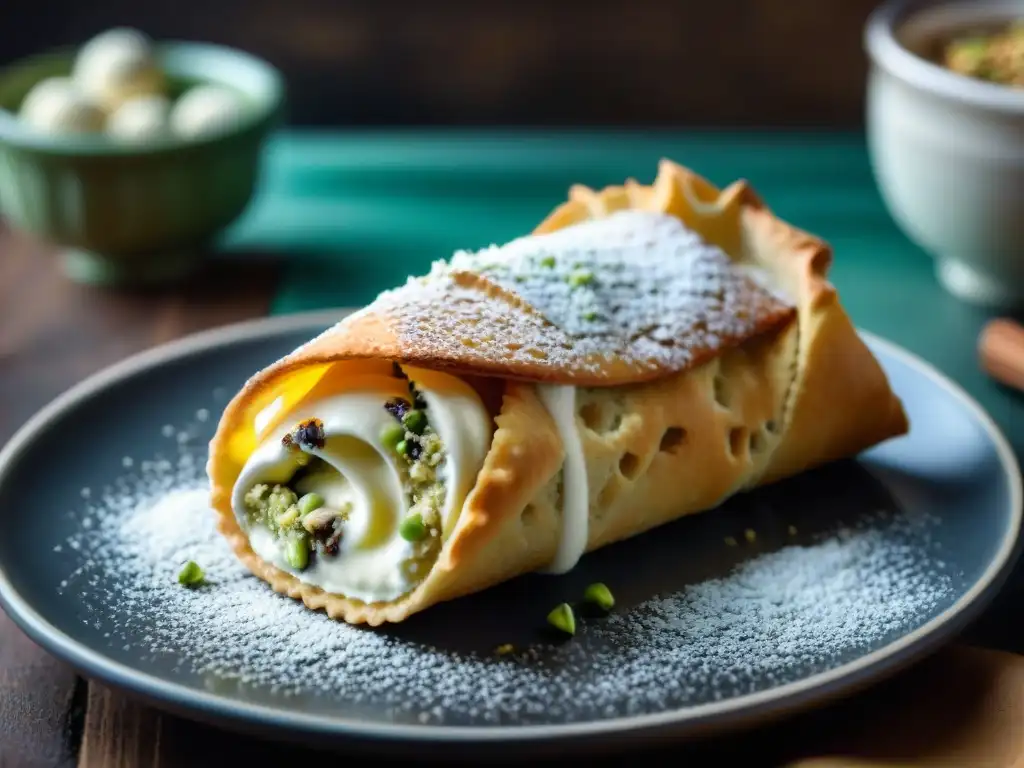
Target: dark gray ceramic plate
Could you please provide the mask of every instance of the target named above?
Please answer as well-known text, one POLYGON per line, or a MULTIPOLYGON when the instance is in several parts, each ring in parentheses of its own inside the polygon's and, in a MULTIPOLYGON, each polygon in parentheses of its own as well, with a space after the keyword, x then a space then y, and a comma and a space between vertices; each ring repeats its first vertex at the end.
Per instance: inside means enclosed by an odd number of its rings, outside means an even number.
POLYGON ((442 742, 493 752, 602 747, 656 735, 686 737, 763 720, 869 683, 929 651, 961 629, 993 596, 1015 559, 1021 516, 1021 483, 1014 455, 991 421, 968 396, 921 361, 883 341, 868 337, 909 411, 913 431, 860 456, 739 498, 712 514, 694 516, 590 555, 567 577, 532 575, 422 613, 399 627, 381 630, 348 628, 306 611, 243 574, 208 533, 208 516, 164 518, 163 528, 131 517, 131 505, 117 502, 138 487, 169 483, 169 470, 197 479, 220 408, 247 376, 324 328, 337 315, 319 314, 257 321, 206 333, 140 355, 85 381, 34 417, 0 454, 0 595, 4 608, 34 640, 86 673, 181 714, 276 736, 396 751, 442 742), (586 617, 579 636, 561 645, 537 631, 553 604, 578 598, 585 584, 600 580, 610 585, 619 602, 612 617, 586 617), (208 567, 212 585, 191 593, 172 582, 180 557, 194 555, 208 567), (493 649, 504 642, 516 646, 514 654, 498 656, 493 649))

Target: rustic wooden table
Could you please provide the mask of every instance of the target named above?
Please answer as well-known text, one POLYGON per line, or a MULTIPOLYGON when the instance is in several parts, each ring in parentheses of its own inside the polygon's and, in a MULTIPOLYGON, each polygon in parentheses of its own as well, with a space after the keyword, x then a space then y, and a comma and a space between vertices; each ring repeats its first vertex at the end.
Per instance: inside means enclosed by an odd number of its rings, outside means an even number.
MULTIPOLYGON (((987 649, 954 646, 863 694, 769 728, 684 749, 673 746, 671 755, 697 764, 742 756, 746 765, 778 765, 812 755, 844 753, 914 761, 899 764, 935 764, 937 754, 957 765, 1024 766, 1024 658, 1005 651, 1024 652, 1024 625, 1019 610, 997 605, 964 641, 987 649)), ((73 285, 61 278, 47 249, 0 227, 0 444, 31 414, 72 383, 131 353, 199 329, 266 314, 278 268, 270 260, 233 260, 230 267, 213 265, 201 277, 177 288, 120 294, 73 285), (230 268, 233 291, 220 290, 230 268)), ((242 766, 278 766, 314 756, 292 747, 265 743, 158 712, 119 693, 87 681, 33 644, 0 612, 0 767, 199 766, 219 764, 228 756, 242 766)), ((424 756, 449 763, 447 753, 424 756)))

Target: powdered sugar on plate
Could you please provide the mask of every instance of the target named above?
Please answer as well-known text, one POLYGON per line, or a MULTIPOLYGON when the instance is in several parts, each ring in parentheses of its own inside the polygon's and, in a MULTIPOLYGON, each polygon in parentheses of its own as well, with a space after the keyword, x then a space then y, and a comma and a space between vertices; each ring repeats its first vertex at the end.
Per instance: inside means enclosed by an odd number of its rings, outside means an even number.
MULTIPOLYGON (((466 650, 413 639, 416 633, 353 627, 331 620, 275 593, 241 567, 217 532, 206 500, 204 440, 180 442, 177 436, 194 430, 163 430, 172 457, 133 461, 113 486, 83 494, 75 530, 61 546, 58 562, 69 571, 60 588, 80 595, 83 620, 103 627, 112 650, 133 652, 136 658, 171 659, 178 669, 211 681, 265 691, 284 702, 297 695, 348 711, 362 706, 389 711, 393 719, 424 723, 517 724, 590 720, 683 707, 737 696, 804 678, 880 647, 925 621, 948 603, 954 580, 929 543, 933 521, 897 513, 831 531, 812 542, 792 545, 748 559, 723 577, 696 582, 674 593, 650 597, 599 620, 580 620, 577 636, 562 645, 539 639, 500 656, 492 646, 466 650), (197 560, 210 583, 194 590, 180 586, 175 579, 183 561, 197 560)), ((487 621, 478 611, 470 621, 487 621)))

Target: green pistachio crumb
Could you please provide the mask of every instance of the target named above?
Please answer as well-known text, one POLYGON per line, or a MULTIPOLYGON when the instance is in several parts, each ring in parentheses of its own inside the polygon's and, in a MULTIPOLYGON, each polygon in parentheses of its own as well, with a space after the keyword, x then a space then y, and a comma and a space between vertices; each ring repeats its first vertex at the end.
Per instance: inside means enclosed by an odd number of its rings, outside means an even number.
POLYGON ((794 525, 789 525, 787 531, 790 536, 795 536, 797 533, 797 529, 794 525))
POLYGON ((267 484, 257 483, 245 494, 244 501, 246 506, 254 509, 258 509, 262 503, 266 502, 270 494, 271 490, 267 484))
POLYGON ((595 279, 593 272, 586 270, 576 270, 569 275, 568 280, 570 286, 574 288, 589 285, 593 283, 595 279))
POLYGON ((409 477, 414 483, 421 484, 431 483, 436 475, 434 468, 425 462, 421 460, 414 463, 409 470, 409 477))
POLYGON ((415 513, 405 518, 400 524, 399 529, 399 533, 403 539, 412 542, 416 542, 421 540, 427 535, 427 529, 421 514, 415 513))
POLYGON ((298 520, 300 512, 299 506, 293 505, 276 518, 277 525, 282 528, 286 528, 290 526, 298 520))
POLYGON ((748 543, 754 543, 756 539, 756 532, 752 529, 747 528, 744 532, 744 537, 748 543))
POLYGON ((571 636, 575 634, 576 625, 574 612, 570 605, 566 603, 562 603, 553 609, 547 616, 547 621, 550 626, 566 634, 571 636))
POLYGON ((733 547, 737 546, 738 543, 735 537, 731 536, 724 537, 724 541, 727 546, 733 547))
POLYGON ((598 313, 595 311, 587 311, 582 316, 584 320, 590 322, 596 320, 598 317, 598 313))
POLYGON ((352 506, 351 502, 347 502, 338 510, 326 507, 319 507, 301 518, 301 525, 303 529, 311 533, 321 532, 329 529, 334 525, 336 520, 346 520, 352 506))
POLYGON ((556 260, 554 256, 549 255, 545 257, 540 260, 540 264, 541 266, 549 269, 553 269, 556 264, 556 260))
POLYGON ((394 451, 401 453, 397 447, 404 441, 405 429, 401 424, 393 423, 387 426, 381 431, 380 438, 382 445, 394 451))
POLYGON ((308 566, 309 560, 309 546, 307 537, 303 536, 291 536, 286 539, 284 545, 284 556, 290 567, 297 570, 303 570, 308 566))
POLYGON ((274 517, 282 515, 292 506, 296 504, 298 500, 297 495, 290 489, 284 486, 279 485, 275 485, 270 493, 267 501, 269 513, 274 517))
POLYGON ((410 410, 404 416, 402 420, 404 425, 407 430, 417 435, 422 435, 427 426, 427 416, 422 410, 410 410))
POLYGON ((205 581, 205 574, 203 570, 195 561, 189 560, 182 567, 177 577, 179 584, 190 587, 199 585, 205 581))
POLYGON ((513 653, 515 649, 513 645, 509 643, 499 645, 495 650, 495 653, 500 656, 507 655, 513 653))
POLYGON ((324 506, 325 502, 322 496, 314 492, 310 492, 301 497, 298 501, 297 507, 299 512, 303 515, 309 514, 311 512, 324 506))
POLYGON ((604 611, 609 611, 614 607, 615 601, 611 592, 605 584, 601 583, 593 583, 586 587, 583 597, 584 601, 599 608, 604 611))

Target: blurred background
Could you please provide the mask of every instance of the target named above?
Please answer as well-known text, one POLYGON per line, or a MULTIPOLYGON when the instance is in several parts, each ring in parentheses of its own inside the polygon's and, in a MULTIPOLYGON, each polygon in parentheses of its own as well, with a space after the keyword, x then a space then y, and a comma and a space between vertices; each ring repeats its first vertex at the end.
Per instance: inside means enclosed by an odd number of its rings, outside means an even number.
MULTIPOLYGON (((1011 90, 972 81, 891 49, 884 67, 869 68, 864 32, 875 0, 101 0, 0 0, 0 447, 30 415, 72 384, 131 354, 198 330, 269 315, 361 305, 458 248, 479 248, 529 233, 579 182, 593 187, 654 179, 658 159, 668 156, 721 186, 746 178, 778 216, 827 240, 836 252, 830 275, 854 324, 911 350, 957 382, 981 403, 1024 457, 1024 400, 979 365, 978 336, 993 317, 1024 309, 1024 110, 1011 90), (117 26, 135 28, 159 45, 184 40, 223 48, 162 48, 158 60, 178 90, 208 81, 245 96, 250 112, 220 133, 126 146, 95 137, 45 136, 22 129, 15 117, 32 85, 68 69, 75 49, 117 26), (64 48, 64 63, 37 65, 30 57, 64 48), (945 77, 942 100, 920 82, 945 77)), ((0 765, 8 743, 35 754, 66 751, 70 719, 83 720, 95 743, 122 744, 108 712, 138 712, 118 694, 89 687, 87 716, 75 673, 27 641, 0 613, 0 765)), ((1001 602, 973 627, 967 640, 984 647, 1024 652, 1023 575, 1018 570, 1001 602)), ((1024 389, 1024 328, 1015 325, 1004 342, 1004 380, 1024 389)), ((999 5, 1005 18, 1017 17, 1013 2, 958 0, 970 22, 971 9, 999 5)), ((957 705, 956 692, 935 697, 957 705)))
POLYGON ((0 49, 8 62, 50 46, 78 44, 112 26, 133 25, 156 39, 202 40, 244 49, 280 67, 289 84, 289 121, 302 126, 460 125, 767 126, 854 126, 861 121, 866 62, 861 43, 864 20, 877 4, 871 0, 635 0, 553 1, 543 0, 437 0, 427 3, 404 0, 169 0, 92 2, 5 0, 0 49))

